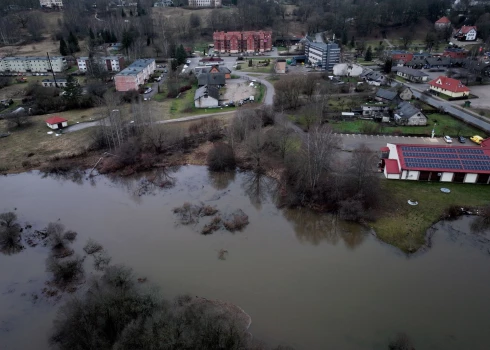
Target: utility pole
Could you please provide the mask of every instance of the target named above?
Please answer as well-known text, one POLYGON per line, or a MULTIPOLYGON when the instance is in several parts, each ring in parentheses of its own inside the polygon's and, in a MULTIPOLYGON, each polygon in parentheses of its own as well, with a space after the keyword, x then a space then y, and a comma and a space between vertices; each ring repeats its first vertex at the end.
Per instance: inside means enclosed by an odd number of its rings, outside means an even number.
POLYGON ((49 66, 53 76, 55 87, 58 87, 58 83, 57 85, 55 74, 54 71, 52 67, 51 61, 49 55, 49 53, 47 53, 47 57, 49 64, 49 66))

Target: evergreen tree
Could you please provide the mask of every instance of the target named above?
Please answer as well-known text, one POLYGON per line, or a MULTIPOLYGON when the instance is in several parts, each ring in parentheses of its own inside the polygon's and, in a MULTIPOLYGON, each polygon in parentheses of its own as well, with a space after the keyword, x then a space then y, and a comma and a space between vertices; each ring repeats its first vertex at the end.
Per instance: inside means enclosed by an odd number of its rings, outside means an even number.
POLYGON ((62 37, 60 40, 60 45, 59 49, 60 53, 62 56, 66 56, 70 54, 68 47, 64 39, 62 37))
POLYGON ((176 56, 177 64, 180 65, 185 63, 187 56, 186 52, 182 44, 177 48, 176 56))
POLYGON ((372 61, 373 58, 371 46, 369 46, 365 54, 364 60, 367 61, 372 61))
POLYGON ((111 33, 111 38, 110 42, 113 43, 117 43, 117 38, 114 32, 111 33))
POLYGON ((93 31, 91 27, 89 30, 89 35, 91 40, 95 40, 95 36, 93 31))
POLYGON ((151 44, 151 38, 149 35, 147 38, 147 46, 150 46, 151 44))
POLYGON ((178 66, 177 60, 175 59, 174 58, 171 62, 171 69, 172 71, 176 71, 178 66))
POLYGON ((386 58, 383 69, 384 73, 389 74, 391 72, 392 68, 392 66, 393 62, 391 58, 388 58, 387 60, 386 58))
POLYGON ((343 46, 347 45, 348 41, 348 35, 346 30, 343 30, 341 40, 341 42, 343 46))
POLYGON ((133 12, 131 8, 130 10, 130 16, 132 17, 133 16, 133 12))
POLYGON ((65 89, 64 87, 64 92, 63 97, 68 101, 68 105, 73 108, 73 107, 77 107, 79 106, 79 102, 82 95, 82 89, 77 80, 71 75, 70 74, 67 78, 67 83, 65 89))
POLYGON ((70 31, 68 38, 68 46, 71 54, 72 53, 79 52, 80 50, 79 43, 77 37, 70 31))
POLYGON ((122 46, 124 50, 128 51, 128 50, 133 44, 134 39, 133 38, 132 33, 126 30, 124 30, 122 37, 122 46))
POLYGON ((126 15, 123 7, 121 10, 121 15, 123 18, 127 16, 126 15))
POLYGON ((350 46, 352 47, 355 47, 355 38, 353 35, 350 42, 350 46))

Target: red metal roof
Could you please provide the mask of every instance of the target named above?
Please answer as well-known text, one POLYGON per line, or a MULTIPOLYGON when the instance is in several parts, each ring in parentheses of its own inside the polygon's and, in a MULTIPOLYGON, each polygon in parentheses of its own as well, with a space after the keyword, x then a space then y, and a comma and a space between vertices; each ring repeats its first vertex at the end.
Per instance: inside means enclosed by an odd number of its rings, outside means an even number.
POLYGON ((399 169, 397 160, 393 159, 385 159, 385 167, 387 174, 400 174, 400 170, 399 169))
POLYGON ((47 119, 46 121, 46 123, 51 124, 56 124, 64 122, 67 122, 67 119, 63 118, 59 116, 55 116, 47 119))
POLYGON ((381 147, 380 150, 382 152, 389 152, 390 151, 389 147, 381 147))
POLYGON ((476 32, 477 28, 476 26, 462 26, 460 30, 459 29, 458 33, 466 34, 473 29, 474 29, 476 32))
POLYGON ((445 89, 452 92, 468 92, 471 90, 470 89, 461 83, 461 81, 451 78, 443 76, 439 76, 439 77, 433 80, 428 83, 431 87, 432 86, 440 88, 445 89))
POLYGON ((483 147, 475 146, 440 146, 413 144, 397 144, 396 147, 400 164, 401 170, 410 170, 448 172, 479 173, 490 174, 490 145, 483 147))
POLYGON ((490 138, 486 138, 488 139, 483 140, 480 145, 481 147, 486 148, 490 148, 490 138))
POLYGON ((434 23, 439 23, 444 24, 451 23, 449 19, 448 18, 444 16, 445 17, 442 17, 434 23))

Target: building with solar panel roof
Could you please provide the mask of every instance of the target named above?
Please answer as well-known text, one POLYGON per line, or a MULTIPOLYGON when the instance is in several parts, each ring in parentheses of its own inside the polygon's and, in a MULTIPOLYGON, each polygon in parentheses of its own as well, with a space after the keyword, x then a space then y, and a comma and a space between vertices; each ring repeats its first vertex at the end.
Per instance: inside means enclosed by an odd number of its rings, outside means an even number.
POLYGON ((380 150, 383 152, 382 165, 384 174, 387 179, 442 182, 490 184, 490 138, 483 141, 481 146, 463 146, 396 144, 389 143, 380 150))

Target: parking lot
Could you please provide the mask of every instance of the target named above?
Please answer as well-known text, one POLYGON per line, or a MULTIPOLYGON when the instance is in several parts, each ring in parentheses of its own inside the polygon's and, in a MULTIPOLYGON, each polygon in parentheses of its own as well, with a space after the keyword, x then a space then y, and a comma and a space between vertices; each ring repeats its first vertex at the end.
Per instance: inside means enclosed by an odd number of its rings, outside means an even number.
POLYGON ((228 103, 232 101, 237 102, 244 99, 248 98, 251 96, 255 96, 256 90, 253 86, 250 86, 250 82, 242 79, 234 81, 227 81, 226 90, 223 96, 224 103, 228 103))

